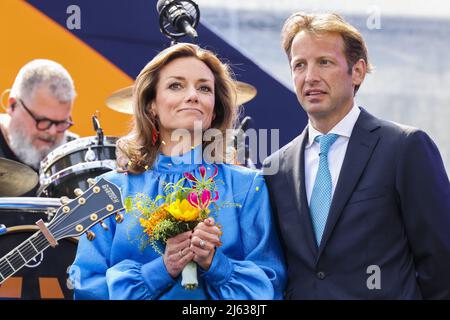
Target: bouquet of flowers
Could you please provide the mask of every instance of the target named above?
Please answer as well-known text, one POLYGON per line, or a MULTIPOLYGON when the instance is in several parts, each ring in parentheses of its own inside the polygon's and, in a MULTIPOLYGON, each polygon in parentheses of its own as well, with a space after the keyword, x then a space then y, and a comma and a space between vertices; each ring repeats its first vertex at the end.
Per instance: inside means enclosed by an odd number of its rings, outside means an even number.
MULTIPOLYGON (((199 170, 200 172, 200 179, 198 179, 190 173, 184 173, 184 177, 175 183, 166 183, 164 187, 164 194, 158 195, 155 199, 151 199, 142 193, 132 197, 125 198, 125 208, 127 213, 132 212, 137 213, 140 224, 143 228, 145 238, 144 247, 149 243, 159 254, 164 255, 159 245, 165 244, 168 239, 186 231, 193 230, 197 224, 205 219, 220 208, 217 203, 219 196, 214 179, 217 175, 219 169, 215 165, 213 175, 207 177, 206 168, 202 165, 199 170), (186 178, 190 182, 190 186, 184 186, 186 178)), ((182 285, 187 289, 194 289, 198 287, 197 272, 197 266, 195 262, 191 261, 185 267, 182 272, 182 285)))

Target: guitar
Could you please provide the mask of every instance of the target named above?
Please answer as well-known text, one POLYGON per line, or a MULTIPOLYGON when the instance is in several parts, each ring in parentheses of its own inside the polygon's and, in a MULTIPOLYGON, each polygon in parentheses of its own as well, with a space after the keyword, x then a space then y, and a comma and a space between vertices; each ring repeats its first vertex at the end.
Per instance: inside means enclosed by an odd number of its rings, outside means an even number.
POLYGON ((57 210, 53 219, 47 224, 40 220, 36 223, 40 230, 33 234, 33 235, 0 259, 0 285, 50 246, 55 247, 60 239, 79 236, 86 232, 89 240, 92 240, 95 236, 89 229, 95 224, 100 223, 107 231, 107 227, 102 220, 116 213, 116 222, 121 223, 124 217, 119 213, 124 207, 120 190, 116 185, 102 178, 95 182, 89 178, 91 187, 83 193, 79 188, 75 192, 77 198, 70 200, 65 197, 61 198, 62 206, 57 210))

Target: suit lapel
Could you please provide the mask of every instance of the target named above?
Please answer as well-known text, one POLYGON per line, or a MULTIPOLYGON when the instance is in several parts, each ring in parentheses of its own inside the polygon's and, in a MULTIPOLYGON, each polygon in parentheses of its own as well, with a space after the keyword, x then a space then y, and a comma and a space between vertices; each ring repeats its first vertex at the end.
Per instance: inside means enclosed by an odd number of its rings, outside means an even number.
POLYGON ((380 126, 376 118, 367 113, 364 109, 361 109, 361 113, 355 125, 350 138, 341 170, 339 175, 338 182, 334 194, 323 236, 319 249, 319 258, 322 253, 333 230, 347 202, 354 190, 368 162, 380 137, 373 131, 380 126))
POLYGON ((306 235, 308 245, 314 256, 317 256, 318 250, 315 240, 306 193, 305 180, 305 166, 304 149, 307 142, 308 134, 307 127, 298 138, 285 152, 285 153, 282 157, 283 161, 281 170, 285 173, 285 178, 288 182, 288 187, 294 194, 294 196, 297 212, 299 216, 301 224, 300 228, 302 228, 306 235))

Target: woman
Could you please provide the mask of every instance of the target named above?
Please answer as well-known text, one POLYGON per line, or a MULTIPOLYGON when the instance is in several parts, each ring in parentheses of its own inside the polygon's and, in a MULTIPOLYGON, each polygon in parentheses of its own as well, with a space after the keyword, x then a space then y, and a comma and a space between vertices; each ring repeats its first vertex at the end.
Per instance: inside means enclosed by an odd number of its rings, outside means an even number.
POLYGON ((95 226, 96 239, 90 242, 84 237, 80 240, 77 255, 71 270, 71 277, 75 287, 75 298, 82 299, 281 299, 285 281, 284 262, 272 221, 266 184, 259 173, 242 167, 223 163, 226 158, 226 143, 219 138, 225 136, 225 130, 233 127, 236 117, 235 90, 228 66, 223 64, 214 54, 191 44, 178 44, 163 51, 147 64, 136 79, 134 90, 134 126, 130 134, 119 141, 118 146, 122 156, 117 162, 127 163, 127 172, 110 172, 103 176, 120 187, 124 198, 142 193, 154 198, 163 191, 164 183, 179 181, 187 171, 198 178, 200 166, 204 166, 211 172, 213 167, 207 163, 205 157, 214 158, 218 169, 217 179, 225 182, 218 187, 221 201, 240 204, 220 209, 216 222, 222 226, 222 235, 213 218, 206 219, 193 230, 168 239, 163 256, 159 255, 151 246, 141 249, 135 239, 144 232, 134 216, 126 214, 123 224, 116 224, 112 218, 108 220, 109 232, 104 231, 100 226, 95 226), (195 290, 185 290, 181 284, 181 272, 189 261, 195 261, 199 267, 199 287, 195 290), (196 131, 204 132, 208 129, 215 129, 215 140, 202 142, 202 135, 199 140, 196 131), (215 151, 206 156, 202 153, 203 148, 211 150, 215 146, 215 151))

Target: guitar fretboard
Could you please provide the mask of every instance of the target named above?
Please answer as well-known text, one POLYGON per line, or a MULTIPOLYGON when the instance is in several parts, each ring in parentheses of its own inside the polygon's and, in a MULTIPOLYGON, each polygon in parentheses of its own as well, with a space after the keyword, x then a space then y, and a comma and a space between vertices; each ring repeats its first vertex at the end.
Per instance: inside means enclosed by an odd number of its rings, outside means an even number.
POLYGON ((39 231, 23 242, 0 260, 0 284, 4 282, 8 278, 15 273, 38 255, 47 248, 50 244, 42 233, 39 231))

